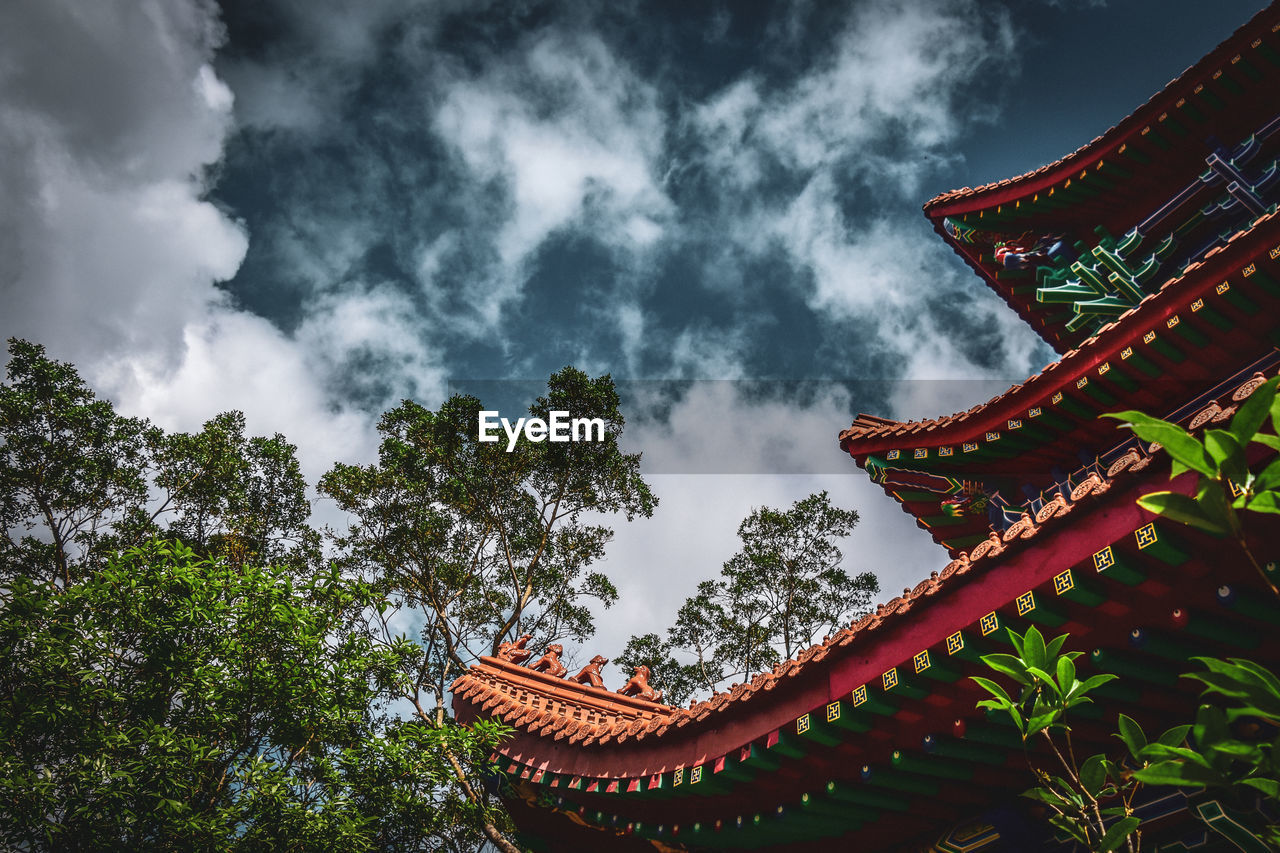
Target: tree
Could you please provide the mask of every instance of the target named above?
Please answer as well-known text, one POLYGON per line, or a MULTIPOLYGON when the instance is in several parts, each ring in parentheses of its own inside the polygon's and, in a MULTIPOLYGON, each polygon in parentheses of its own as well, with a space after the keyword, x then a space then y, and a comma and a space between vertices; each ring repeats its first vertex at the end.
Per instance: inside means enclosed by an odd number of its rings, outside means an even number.
MULTIPOLYGON (((21 815, 12 830, 25 846, 64 849, 97 846, 251 846, 286 849, 472 847, 485 839, 509 853, 505 818, 494 800, 485 764, 503 729, 488 723, 463 730, 445 714, 440 696, 428 712, 419 701, 426 654, 388 624, 396 606, 394 577, 376 571, 368 582, 320 564, 318 535, 307 524, 310 509, 294 448, 282 437, 246 437, 244 416, 234 411, 213 418, 197 433, 166 433, 143 420, 123 417, 85 385, 73 366, 48 359, 42 347, 15 340, 0 397, 0 598, 6 656, 0 689, 9 759, 0 811, 21 815), (378 711, 388 702, 408 699, 418 712, 407 720, 378 711), (327 718, 290 705, 324 700, 327 718), (163 546, 147 544, 164 533, 177 540, 163 546), (252 609, 254 601, 270 605, 270 614, 252 609)), ((548 453, 537 475, 556 472, 555 453, 548 453)), ((571 600, 557 619, 582 619, 571 600)), ((547 548, 568 551, 570 539, 549 538, 547 548)), ((513 495, 501 511, 528 509, 513 495)), ((583 480, 566 475, 561 480, 581 492, 583 480)), ((564 568, 576 557, 543 560, 564 568)), ((566 506, 582 501, 577 493, 561 498, 566 506)), ((587 480, 603 492, 611 484, 587 480)))
POLYGON ((182 543, 156 541, 112 557, 92 576, 63 583, 41 578, 16 578, 0 608, 0 785, 0 843, 8 849, 68 851, 114 849, 428 850, 473 845, 483 826, 504 820, 490 801, 472 802, 454 785, 455 761, 471 785, 483 784, 488 755, 505 733, 497 724, 435 726, 388 715, 386 705, 403 692, 405 663, 421 654, 413 642, 371 643, 364 628, 364 609, 382 604, 372 587, 345 579, 335 567, 299 581, 291 571, 202 558, 182 543))
MULTIPOLYGON (((625 422, 611 377, 594 378, 568 367, 549 377, 547 393, 529 406, 529 416, 549 420, 552 412, 569 412, 575 418, 601 418, 605 427, 602 441, 535 442, 523 437, 513 448, 479 441, 480 400, 456 395, 434 412, 408 401, 384 415, 378 427, 383 436, 377 465, 338 465, 322 478, 319 489, 350 515, 349 531, 335 536, 343 569, 376 583, 391 605, 373 616, 372 636, 393 645, 403 625, 416 623, 423 654, 407 664, 405 696, 418 719, 443 728, 448 686, 479 654, 496 654, 500 642, 528 632, 542 648, 560 638, 583 640, 595 631, 588 601, 612 605, 618 593, 606 576, 589 568, 602 555, 613 531, 587 519, 603 513, 650 516, 657 502, 639 473, 639 454, 624 454, 617 445, 625 422)), ((503 850, 514 850, 494 825, 485 826, 486 837, 503 850)), ((459 770, 455 782, 468 789, 467 775, 459 770)), ((466 796, 480 797, 472 785, 466 796)))
POLYGON ((653 681, 681 704, 694 688, 710 690, 729 678, 748 678, 818 641, 867 607, 880 585, 869 571, 852 577, 840 566, 843 556, 835 542, 849 534, 859 519, 856 511, 833 507, 826 491, 804 498, 785 511, 764 507, 755 509, 737 529, 743 548, 725 563, 719 579, 699 583, 696 594, 684 602, 664 641, 655 635, 633 637, 617 661, 626 668, 644 662, 654 673, 653 681), (676 654, 692 660, 672 672, 676 654), (663 661, 664 667, 656 667, 650 661, 663 661))
POLYGON ((0 387, 0 521, 5 533, 0 556, 0 583, 24 574, 68 585, 80 574, 83 562, 110 549, 118 525, 145 526, 149 514, 144 511, 148 493, 148 443, 155 433, 145 421, 118 416, 109 402, 97 399, 71 365, 48 360, 42 347, 16 339, 9 342, 8 382, 0 387))
POLYGON ((109 401, 98 399, 72 365, 48 359, 42 346, 11 339, 6 383, 0 385, 0 527, 0 582, 19 576, 56 580, 64 585, 93 573, 110 554, 161 535, 180 538, 202 554, 225 554, 233 560, 288 564, 298 571, 319 561, 319 537, 309 526, 310 505, 293 447, 282 436, 246 438, 244 414, 232 411, 211 419, 198 434, 168 434, 142 419, 120 416, 109 401))
POLYGON ((291 567, 297 572, 319 562, 320 536, 308 523, 311 507, 294 446, 278 433, 272 437, 246 436, 244 414, 233 410, 207 421, 199 433, 154 434, 151 440, 151 457, 155 469, 154 484, 164 497, 150 519, 166 522, 163 535, 180 539, 202 554, 222 555, 235 564, 249 561, 291 567))

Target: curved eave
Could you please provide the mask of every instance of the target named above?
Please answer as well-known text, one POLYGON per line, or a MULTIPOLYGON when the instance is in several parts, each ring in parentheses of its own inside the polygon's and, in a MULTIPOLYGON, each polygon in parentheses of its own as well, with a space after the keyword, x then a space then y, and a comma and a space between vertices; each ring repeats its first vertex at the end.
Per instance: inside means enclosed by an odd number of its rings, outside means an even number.
POLYGON ((1002 180, 975 188, 966 187, 942 193, 924 204, 924 212, 937 225, 943 217, 977 212, 1016 202, 1049 190, 1084 170, 1092 171, 1098 163, 1107 161, 1124 145, 1142 134, 1143 128, 1158 124, 1161 116, 1175 110, 1178 102, 1192 94, 1194 87, 1223 67, 1232 65, 1232 58, 1249 49, 1254 40, 1266 38, 1280 30, 1280 16, 1274 3, 1259 12, 1207 55, 1184 71, 1142 105, 1110 129, 1061 159, 1019 176, 1002 180))
MULTIPOLYGON (((1057 161, 1020 176, 973 188, 964 188, 943 193, 924 204, 924 212, 938 235, 1044 340, 1061 353, 1074 345, 1086 335, 1066 329, 1064 322, 996 277, 998 271, 983 262, 978 248, 961 243, 944 227, 946 217, 968 218, 967 225, 981 227, 980 217, 1024 205, 1024 214, 1015 214, 1016 224, 991 224, 999 232, 1071 230, 1084 239, 1099 224, 1119 235, 1139 222, 1145 213, 1165 203, 1170 188, 1204 170, 1203 157, 1211 150, 1204 136, 1232 137, 1253 132, 1259 122, 1274 118, 1274 90, 1280 86, 1280 70, 1274 57, 1280 52, 1280 17, 1274 4, 1260 12, 1204 58, 1187 69, 1143 105, 1097 138, 1057 161), (1250 94, 1237 96, 1253 104, 1245 110, 1237 103, 1228 116, 1217 113, 1200 126, 1183 111, 1196 112, 1195 97, 1207 85, 1212 86, 1242 58, 1252 58, 1263 71, 1262 82, 1245 82, 1250 94), (1046 211, 1027 202, 1071 187, 1073 179, 1080 186, 1099 177, 1106 188, 1084 206, 1046 211), (1150 152, 1140 167, 1122 153, 1140 150, 1149 131, 1154 139, 1163 132, 1176 140, 1172 151, 1150 152), (1139 179, 1120 179, 1107 174, 1106 164, 1120 164, 1119 175, 1131 170, 1139 179), (1180 136, 1169 129, 1184 124, 1196 131, 1180 136)), ((1219 142, 1234 143, 1235 138, 1219 138, 1219 142)))
MULTIPOLYGON (((1074 349, 1027 380, 986 403, 956 414, 918 422, 899 422, 863 415, 838 436, 840 447, 864 465, 868 457, 897 450, 904 453, 904 463, 909 461, 906 450, 918 448, 961 447, 967 442, 984 443, 988 432, 1008 437, 1010 421, 1029 420, 1029 413, 1036 409, 1048 410, 1056 393, 1070 394, 1082 380, 1098 382, 1103 365, 1121 365, 1126 347, 1141 353, 1145 336, 1156 330, 1166 335, 1170 319, 1178 315, 1194 323, 1198 311, 1192 305, 1201 298, 1211 308, 1222 295, 1215 292, 1223 281, 1242 288, 1254 274, 1280 278, 1280 212, 1261 216, 1250 228, 1235 234, 1224 248, 1210 252, 1203 261, 1193 265, 1074 349)), ((1252 317, 1256 342, 1261 346, 1275 330, 1269 310, 1275 310, 1273 295, 1267 310, 1252 317)), ((1192 378, 1204 373, 1203 365, 1189 363, 1176 367, 1192 378)), ((1234 331, 1217 330, 1212 335, 1225 340, 1241 337, 1234 331)), ((964 459, 957 451, 956 461, 964 459)))

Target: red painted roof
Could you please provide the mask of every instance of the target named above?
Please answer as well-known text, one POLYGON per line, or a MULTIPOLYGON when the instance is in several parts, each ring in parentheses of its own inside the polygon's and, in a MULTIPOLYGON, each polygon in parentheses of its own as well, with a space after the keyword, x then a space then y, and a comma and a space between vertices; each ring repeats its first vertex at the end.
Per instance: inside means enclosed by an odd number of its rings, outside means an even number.
POLYGON ((1156 328, 1180 311, 1186 311, 1192 301, 1227 277, 1236 276, 1251 265, 1275 268, 1280 246, 1280 212, 1265 215, 1229 238, 1227 245, 1211 250, 1202 261, 1192 264, 1182 274, 1165 282, 1158 290, 1040 372, 990 400, 959 413, 917 421, 899 421, 861 413, 848 428, 837 434, 842 447, 857 458, 895 448, 935 447, 977 439, 990 430, 1003 430, 1008 419, 1024 417, 1029 409, 1046 403, 1050 396, 1088 375, 1106 361, 1116 360, 1123 347, 1134 345, 1146 330, 1156 328))

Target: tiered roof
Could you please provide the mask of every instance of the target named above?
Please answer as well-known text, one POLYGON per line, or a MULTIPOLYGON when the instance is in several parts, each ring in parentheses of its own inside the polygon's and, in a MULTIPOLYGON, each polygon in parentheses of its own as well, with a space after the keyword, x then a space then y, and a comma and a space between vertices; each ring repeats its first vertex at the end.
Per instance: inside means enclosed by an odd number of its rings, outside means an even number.
MULTIPOLYGON (((842 447, 952 553, 944 568, 793 659, 690 708, 675 708, 569 682, 496 658, 484 658, 451 688, 460 721, 496 716, 517 730, 494 759, 512 785, 507 800, 527 846, 542 850, 829 849, 833 843, 870 850, 977 849, 1003 835, 1017 849, 1033 849, 1031 824, 1014 812, 976 824, 974 816, 1026 788, 1025 748, 1006 720, 974 710, 980 692, 966 676, 984 672, 979 656, 1005 648, 1004 627, 1070 633, 1095 669, 1124 675, 1098 694, 1150 728, 1189 718, 1196 687, 1178 677, 1191 654, 1248 655, 1275 666, 1280 605, 1256 594, 1258 579, 1236 561, 1221 561, 1222 543, 1194 530, 1167 525, 1136 506, 1136 497, 1167 485, 1169 459, 1098 414, 1128 407, 1151 411, 1198 431, 1225 421, 1280 363, 1280 217, 1266 195, 1280 188, 1265 172, 1279 158, 1280 12, 1272 6, 1106 134, 1059 162, 1010 181, 943 194, 924 207, 939 232, 1035 329, 1065 352, 1061 360, 991 401, 955 415, 912 423, 861 414, 839 438, 842 447), (994 262, 997 238, 1076 237, 1076 261, 1037 257, 1023 268, 994 262), (1234 184, 1221 178, 1227 168, 1248 171, 1234 184), (935 848, 938 837, 960 822, 965 828, 935 848)), ((1177 836, 1186 798, 1173 793, 1143 807, 1144 832, 1177 836)), ((1073 728, 1077 750, 1109 750, 1111 725, 1093 705, 1073 728)), ((1252 530, 1259 553, 1280 554, 1280 528, 1252 530)), ((1189 493, 1193 475, 1185 474, 1172 487, 1189 493)))
POLYGON ((863 414, 838 435, 842 447, 941 544, 955 555, 1005 526, 1095 471, 1103 471, 1137 447, 1133 437, 1099 414, 1132 407, 1188 423, 1200 410, 1219 403, 1243 379, 1276 363, 1280 332, 1273 318, 1280 314, 1280 214, 1271 211, 1218 246, 1038 374, 984 404, 941 418, 903 422, 863 414), (967 491, 973 495, 999 494, 999 513, 977 510, 955 515, 951 505, 967 491), (1222 375, 1223 364, 1237 365, 1233 373, 1222 375))
POLYGON ((1225 238, 1224 229, 1236 230, 1274 204, 1280 185, 1280 107, 1274 93, 1280 90, 1280 12, 1270 6, 1109 131, 1062 159, 1016 178, 940 194, 924 206, 925 213, 944 240, 1051 345, 1063 352, 1085 340, 1098 325, 1119 314, 1186 263, 1225 238), (995 257, 996 242, 1028 243, 1062 236, 1065 249, 1087 268, 1083 276, 1064 262, 1041 259, 1022 268, 1009 268, 995 257))

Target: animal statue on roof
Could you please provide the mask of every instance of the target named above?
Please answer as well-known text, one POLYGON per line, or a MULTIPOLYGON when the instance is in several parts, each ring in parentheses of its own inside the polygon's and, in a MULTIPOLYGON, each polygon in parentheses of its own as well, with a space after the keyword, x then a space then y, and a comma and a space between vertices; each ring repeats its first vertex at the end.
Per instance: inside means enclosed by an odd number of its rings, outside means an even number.
POLYGON ((660 702, 663 694, 661 690, 656 690, 647 683, 650 675, 650 669, 644 665, 640 665, 635 668, 633 676, 617 692, 623 695, 634 696, 654 702, 660 702))
POLYGON ((533 635, 525 634, 514 641, 507 641, 500 644, 497 653, 497 658, 515 664, 522 664, 532 656, 532 651, 524 648, 531 639, 533 635))
POLYGON ((567 672, 566 667, 560 662, 560 657, 563 653, 563 648, 559 643, 548 646, 543 656, 529 668, 535 671, 543 671, 552 676, 558 678, 564 677, 567 672))
POLYGON ((596 654, 592 659, 583 669, 570 680, 583 684, 589 684, 594 687, 603 688, 604 686, 602 676, 599 668, 608 663, 608 659, 596 654))

